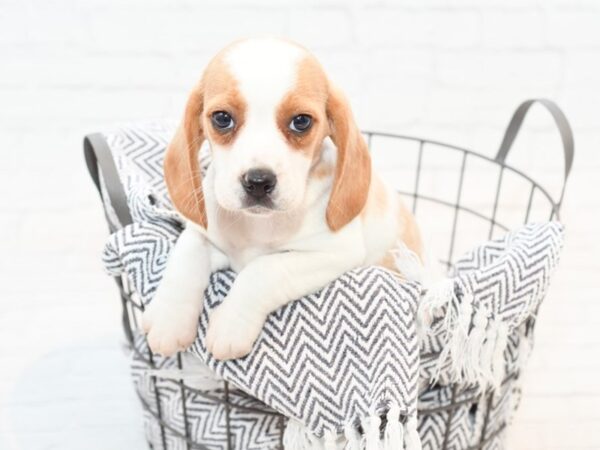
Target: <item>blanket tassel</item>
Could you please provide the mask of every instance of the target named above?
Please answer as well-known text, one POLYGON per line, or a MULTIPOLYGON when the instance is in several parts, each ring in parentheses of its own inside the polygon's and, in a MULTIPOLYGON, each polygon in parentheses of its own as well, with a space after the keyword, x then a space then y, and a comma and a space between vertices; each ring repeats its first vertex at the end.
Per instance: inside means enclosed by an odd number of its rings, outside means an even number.
POLYGON ((488 322, 488 314, 486 309, 482 307, 479 307, 473 317, 473 326, 467 341, 466 358, 464 365, 464 372, 467 380, 476 380, 480 385, 484 377, 481 358, 482 358, 482 351, 486 337, 486 329, 488 322))
POLYGON ((347 424, 344 429, 344 435, 347 442, 346 450, 361 450, 362 446, 361 440, 361 436, 359 432, 353 424, 347 424))
MULTIPOLYGON (((454 283, 453 279, 447 279, 439 282, 434 285, 428 286, 425 296, 419 306, 418 317, 418 322, 426 331, 435 319, 444 315, 444 320, 446 324, 452 322, 454 318, 454 312, 452 308, 445 308, 450 305, 455 298, 454 283)), ((445 329, 449 329, 446 325, 445 329)))
POLYGON ((486 331, 486 337, 481 349, 480 364, 482 375, 482 380, 480 383, 480 387, 481 393, 485 391, 493 378, 492 365, 496 334, 496 329, 493 323, 491 323, 486 331))
POLYGON ((324 450, 337 450, 337 434, 334 432, 336 431, 328 430, 324 432, 324 450))
POLYGON ((400 420, 400 408, 396 405, 391 405, 387 414, 387 421, 384 433, 383 450, 395 450, 403 448, 403 426, 400 420))
POLYGON ((407 419, 405 427, 405 442, 404 442, 406 450, 422 450, 421 442, 418 431, 417 418, 413 415, 407 419))
POLYGON ((365 450, 380 450, 380 423, 381 421, 379 415, 373 415, 363 420, 363 429, 365 433, 365 450))
POLYGON ((311 450, 315 448, 313 440, 314 441, 301 423, 291 418, 285 428, 283 439, 284 448, 287 450, 311 450))
POLYGON ((492 373, 493 375, 492 384, 495 391, 499 391, 505 371, 505 366, 504 351, 506 350, 508 338, 508 327, 504 324, 500 323, 497 329, 496 340, 493 352, 492 367, 492 373))

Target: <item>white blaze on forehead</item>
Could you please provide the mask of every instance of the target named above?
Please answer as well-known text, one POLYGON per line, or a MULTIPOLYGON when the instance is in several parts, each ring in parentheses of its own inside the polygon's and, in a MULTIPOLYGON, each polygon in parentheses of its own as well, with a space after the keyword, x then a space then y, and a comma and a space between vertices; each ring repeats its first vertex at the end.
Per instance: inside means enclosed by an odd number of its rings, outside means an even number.
POLYGON ((233 75, 238 83, 238 87, 246 102, 250 114, 255 113, 262 114, 267 113, 272 114, 277 106, 294 85, 297 78, 297 68, 299 62, 306 53, 303 49, 285 41, 271 38, 248 39, 235 45, 226 53, 225 58, 233 75))
POLYGON ((269 38, 262 38, 243 41, 235 44, 227 50, 223 57, 242 97, 245 104, 244 124, 238 132, 231 146, 226 151, 214 152, 212 166, 215 171, 215 190, 217 201, 223 208, 231 210, 242 208, 246 195, 240 182, 240 177, 252 168, 266 168, 273 171, 277 177, 277 184, 272 196, 277 209, 290 210, 298 207, 303 201, 306 184, 306 176, 310 167, 310 160, 305 153, 296 151, 290 146, 277 124, 277 109, 285 97, 296 85, 299 64, 306 55, 306 50, 285 41, 269 38))

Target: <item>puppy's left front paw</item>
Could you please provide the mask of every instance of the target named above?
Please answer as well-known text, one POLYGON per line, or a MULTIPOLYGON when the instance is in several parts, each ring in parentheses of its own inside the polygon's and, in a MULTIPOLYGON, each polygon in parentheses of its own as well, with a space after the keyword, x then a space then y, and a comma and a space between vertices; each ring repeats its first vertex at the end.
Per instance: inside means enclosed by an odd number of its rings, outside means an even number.
POLYGON ((239 358, 245 356, 251 352, 254 343, 258 337, 262 329, 264 322, 264 318, 258 316, 256 312, 251 311, 247 308, 226 299, 211 315, 206 336, 206 346, 208 351, 218 360, 225 360, 239 358))

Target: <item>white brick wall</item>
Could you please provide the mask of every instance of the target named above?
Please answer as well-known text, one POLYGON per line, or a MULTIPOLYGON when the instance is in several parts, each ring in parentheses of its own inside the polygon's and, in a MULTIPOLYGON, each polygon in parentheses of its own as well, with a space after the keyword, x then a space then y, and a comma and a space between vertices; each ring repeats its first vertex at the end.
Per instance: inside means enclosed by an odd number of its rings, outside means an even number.
MULTIPOLYGON (((46 427, 25 430, 17 425, 35 412, 35 406, 19 397, 23 376, 47 369, 34 370, 45 353, 79 344, 93 352, 99 338, 111 349, 119 332, 118 306, 109 280, 101 274, 98 256, 105 230, 98 202, 84 171, 80 147, 82 135, 113 123, 148 118, 180 116, 186 94, 211 55, 230 40, 251 34, 275 34, 291 37, 312 49, 351 98, 359 123, 366 128, 427 136, 468 146, 492 156, 511 112, 525 98, 543 96, 553 98, 563 107, 575 130, 577 154, 563 214, 569 233, 563 266, 540 320, 539 339, 526 386, 522 411, 513 428, 514 448, 600 448, 600 418, 595 412, 600 396, 594 351, 600 341, 596 252, 600 251, 597 233, 600 216, 600 47, 600 2, 593 0, 312 0, 288 2, 277 0, 223 0, 210 2, 193 0, 0 0, 0 227, 4 233, 0 245, 0 368, 0 448, 42 448, 42 443, 53 443, 61 448, 79 448, 64 430, 51 434, 46 427)), ((559 138, 547 113, 535 109, 510 159, 547 184, 558 186, 562 173, 559 138)), ((106 373, 99 367, 75 383, 82 392, 102 382, 106 373)), ((109 448, 93 424, 69 427, 98 434, 98 448, 109 448)), ((139 426, 138 419, 116 423, 103 419, 104 426, 139 426)), ((435 188, 442 191, 449 178, 442 169, 435 188)), ((46 405, 63 414, 61 398, 54 398, 46 405)), ((69 373, 51 369, 54 384, 69 373)), ((32 378, 44 387, 49 378, 32 378)), ((114 358, 105 364, 124 364, 114 358)))

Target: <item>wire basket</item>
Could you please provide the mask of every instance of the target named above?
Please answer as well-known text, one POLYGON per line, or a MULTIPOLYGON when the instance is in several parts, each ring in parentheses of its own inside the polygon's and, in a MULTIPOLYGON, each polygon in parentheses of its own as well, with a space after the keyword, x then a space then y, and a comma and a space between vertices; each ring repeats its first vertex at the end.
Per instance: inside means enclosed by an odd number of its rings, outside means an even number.
MULTIPOLYGON (((386 171, 408 203, 420 224, 432 223, 432 228, 424 234, 438 237, 436 248, 442 248, 441 254, 435 255, 445 269, 451 270, 453 256, 477 243, 529 221, 559 219, 566 183, 573 163, 574 147, 572 132, 563 112, 550 100, 530 100, 521 104, 514 113, 495 158, 491 158, 465 148, 426 139, 388 133, 364 132, 376 166, 379 152, 385 167, 394 166, 389 161, 401 154, 398 172, 386 171), (528 175, 505 162, 527 112, 534 103, 539 103, 551 113, 560 133, 564 151, 564 178, 556 198, 528 175), (438 169, 453 170, 455 181, 451 186, 446 175, 441 181, 438 169), (479 191, 477 199, 468 194, 475 189, 479 191), (413 166, 407 167, 407 161, 415 162, 413 166), (487 196, 483 185, 489 186, 487 196), (459 238, 467 236, 462 244, 459 238)), ((180 380, 164 379, 154 375, 150 379, 153 398, 140 397, 145 412, 157 427, 158 441, 149 442, 150 448, 234 449, 236 436, 233 423, 236 415, 246 412, 265 416, 276 436, 267 448, 283 448, 283 434, 286 418, 253 398, 250 402, 224 380, 221 387, 209 392, 194 388, 180 380), (222 407, 224 424, 219 443, 204 443, 196 438, 188 409, 194 400, 222 407), (180 422, 176 425, 165 419, 162 402, 164 390, 181 397, 178 403, 180 422)), ((420 392, 419 413, 421 425, 429 419, 442 422, 442 431, 432 448, 448 449, 452 448, 477 449, 491 448, 508 425, 508 416, 495 420, 490 419, 497 411, 499 398, 490 392, 480 393, 476 386, 433 385, 420 392), (471 415, 476 439, 459 447, 448 445, 452 441, 453 421, 461 414, 471 415), (444 392, 447 397, 433 408, 427 406, 427 398, 444 392)), ((100 135, 86 136, 84 147, 89 171, 101 195, 111 233, 132 221, 107 144, 100 135)), ((116 279, 122 304, 122 322, 126 337, 138 363, 150 369, 164 367, 164 359, 152 354, 145 345, 141 345, 140 318, 144 306, 131 295, 126 278, 116 279)), ((514 397, 518 397, 519 368, 507 367, 507 374, 501 386, 514 397)), ((170 360, 175 368, 184 369, 184 358, 179 354, 170 360)), ((535 320, 530 319, 524 324, 525 336, 532 336, 535 320)), ((436 358, 436 354, 421 354, 421 361, 436 358)))

